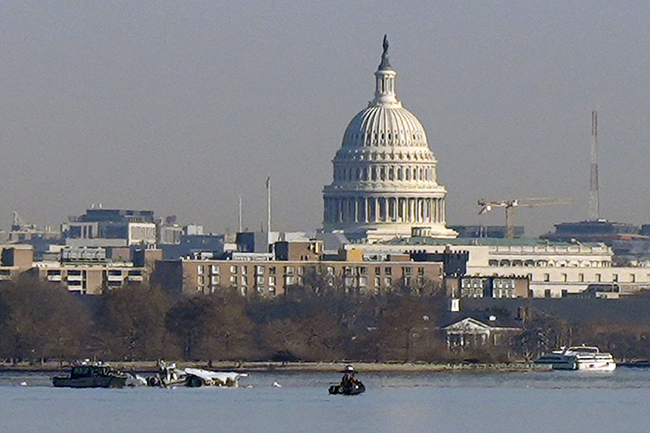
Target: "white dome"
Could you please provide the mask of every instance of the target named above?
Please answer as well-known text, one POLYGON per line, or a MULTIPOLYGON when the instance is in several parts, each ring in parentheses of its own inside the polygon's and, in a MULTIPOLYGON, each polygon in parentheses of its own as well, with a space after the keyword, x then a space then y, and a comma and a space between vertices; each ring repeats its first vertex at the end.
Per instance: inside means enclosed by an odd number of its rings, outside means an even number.
POLYGON ((381 104, 368 107, 357 114, 349 124, 345 132, 342 147, 388 146, 407 146, 428 147, 426 134, 422 125, 414 115, 401 106, 397 107, 390 105, 381 104))
POLYGON ((381 64, 375 73, 376 81, 375 96, 366 109, 359 112, 349 123, 344 134, 341 147, 334 158, 333 182, 324 188, 324 230, 329 231, 343 231, 353 236, 378 239, 399 236, 410 236, 413 227, 424 227, 436 237, 455 237, 456 233, 445 227, 445 188, 437 183, 436 169, 437 161, 428 145, 426 132, 418 119, 402 106, 395 93, 395 78, 397 74, 389 64, 387 52, 388 44, 385 38, 381 64))

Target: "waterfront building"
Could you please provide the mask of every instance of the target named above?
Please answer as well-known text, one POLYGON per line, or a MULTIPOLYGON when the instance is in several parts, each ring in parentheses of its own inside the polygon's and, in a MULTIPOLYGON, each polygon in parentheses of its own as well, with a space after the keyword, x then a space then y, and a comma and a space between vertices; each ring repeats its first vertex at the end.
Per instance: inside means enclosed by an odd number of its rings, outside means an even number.
POLYGON ((333 182, 324 188, 324 218, 323 227, 325 232, 344 232, 348 238, 369 241, 410 236, 414 228, 420 228, 432 237, 453 238, 457 233, 446 227, 446 189, 437 182, 437 160, 429 147, 426 133, 420 121, 401 104, 396 95, 395 79, 397 74, 390 64, 388 54, 388 43, 385 37, 380 66, 375 73, 375 96, 368 106, 352 119, 345 131, 341 147, 333 160, 333 182))

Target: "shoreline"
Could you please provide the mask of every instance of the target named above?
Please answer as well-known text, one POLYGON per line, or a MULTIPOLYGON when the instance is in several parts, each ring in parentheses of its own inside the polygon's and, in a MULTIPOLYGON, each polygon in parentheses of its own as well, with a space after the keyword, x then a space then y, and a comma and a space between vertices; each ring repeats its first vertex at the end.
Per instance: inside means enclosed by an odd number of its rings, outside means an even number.
MULTIPOLYGON (((177 368, 198 368, 217 371, 266 372, 290 373, 305 372, 325 373, 341 372, 346 364, 353 364, 358 373, 442 373, 447 372, 470 373, 540 372, 548 370, 548 366, 542 366, 529 362, 495 363, 414 363, 394 362, 376 363, 343 361, 339 362, 213 362, 209 365, 207 361, 191 362, 176 361, 177 368)), ((0 363, 0 372, 56 372, 67 369, 70 364, 57 362, 33 363, 24 362, 14 365, 7 363, 0 363)), ((136 362, 107 362, 107 364, 124 371, 133 371, 143 373, 153 373, 158 371, 158 363, 154 361, 140 361, 136 362)))

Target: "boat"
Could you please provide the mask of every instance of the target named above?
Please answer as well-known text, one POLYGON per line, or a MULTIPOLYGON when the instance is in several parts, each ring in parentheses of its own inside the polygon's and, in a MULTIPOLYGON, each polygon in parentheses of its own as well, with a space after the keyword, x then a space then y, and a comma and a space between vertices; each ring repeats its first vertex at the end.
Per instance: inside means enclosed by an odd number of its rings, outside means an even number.
POLYGON ((336 394, 345 395, 357 395, 362 393, 365 391, 365 387, 362 382, 358 381, 356 383, 345 386, 338 384, 334 384, 329 387, 329 394, 336 395, 336 394))
POLYGON ((334 395, 340 394, 341 395, 357 395, 362 393, 365 391, 365 387, 362 382, 355 378, 354 376, 357 372, 355 371, 353 366, 348 364, 343 371, 344 375, 340 383, 336 383, 331 385, 328 390, 329 394, 334 395))
POLYGON ((56 387, 87 388, 121 388, 125 386, 127 381, 127 375, 114 369, 110 366, 100 362, 92 364, 83 363, 72 365, 67 376, 57 376, 52 378, 53 384, 56 387))
POLYGON ((538 364, 550 364, 554 370, 571 370, 594 371, 612 371, 616 369, 616 363, 610 353, 602 352, 595 346, 577 346, 565 347, 560 350, 549 353, 544 355, 535 362, 538 364))
POLYGON ((181 369, 177 368, 175 363, 169 364, 161 362, 159 371, 157 375, 149 377, 147 381, 148 385, 151 386, 170 388, 182 386, 189 387, 216 386, 217 387, 239 387, 239 382, 240 378, 249 376, 245 373, 233 372, 217 372, 195 368, 189 368, 181 369))

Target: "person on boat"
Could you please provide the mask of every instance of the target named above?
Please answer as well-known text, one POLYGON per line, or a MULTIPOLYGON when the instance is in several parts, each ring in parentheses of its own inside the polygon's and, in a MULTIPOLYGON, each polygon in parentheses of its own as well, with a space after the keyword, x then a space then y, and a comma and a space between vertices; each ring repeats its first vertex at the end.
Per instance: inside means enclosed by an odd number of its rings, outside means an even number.
POLYGON ((354 367, 351 365, 347 365, 344 370, 344 374, 341 381, 341 387, 345 388, 352 387, 357 381, 354 376, 355 372, 354 367))

